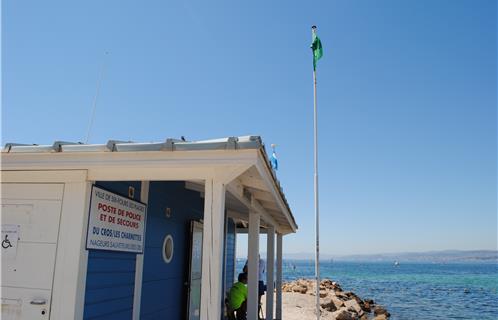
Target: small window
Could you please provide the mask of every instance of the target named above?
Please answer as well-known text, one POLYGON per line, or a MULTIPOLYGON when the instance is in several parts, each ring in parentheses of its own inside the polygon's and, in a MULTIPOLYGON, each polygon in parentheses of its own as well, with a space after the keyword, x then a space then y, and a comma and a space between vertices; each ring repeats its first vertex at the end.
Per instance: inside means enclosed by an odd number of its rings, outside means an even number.
POLYGON ((163 260, 167 263, 171 262, 172 258, 173 258, 174 248, 174 244, 173 239, 171 235, 167 235, 164 240, 163 244, 163 248, 162 252, 163 256, 163 260))

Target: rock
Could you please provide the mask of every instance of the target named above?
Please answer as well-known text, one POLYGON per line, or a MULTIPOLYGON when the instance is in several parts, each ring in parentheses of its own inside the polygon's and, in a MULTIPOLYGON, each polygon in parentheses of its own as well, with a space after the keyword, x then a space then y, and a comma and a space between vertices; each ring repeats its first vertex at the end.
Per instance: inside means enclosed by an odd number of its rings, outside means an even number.
MULTIPOLYGON (((372 317, 371 313, 373 310, 374 316, 374 320, 387 320, 390 316, 389 312, 384 307, 375 305, 374 300, 370 299, 363 300, 353 292, 349 291, 345 291, 335 282, 328 279, 324 279, 319 283, 320 309, 320 313, 326 315, 326 319, 345 320, 368 320, 372 317)), ((292 292, 316 296, 316 282, 312 280, 299 279, 291 282, 284 283, 282 286, 282 292, 292 292)), ((296 305, 297 308, 305 308, 301 305, 296 305)), ((305 299, 311 299, 309 296, 305 299)))
POLYGON ((354 308, 352 307, 348 307, 347 310, 349 312, 353 315, 359 317, 363 316, 366 313, 362 310, 359 311, 361 312, 356 312, 354 308))
POLYGON ((380 306, 376 306, 374 309, 374 316, 385 315, 387 319, 388 318, 390 317, 390 314, 384 307, 380 306))
POLYGON ((340 286, 340 285, 334 282, 333 283, 334 287, 334 291, 343 291, 343 290, 340 286))
POLYGON ((357 303, 361 305, 365 303, 364 302, 360 297, 356 296, 354 298, 357 302, 357 303))
POLYGON ((345 292, 345 294, 348 298, 353 299, 355 299, 359 304, 364 302, 353 292, 349 291, 345 292))
POLYGON ((297 280, 295 284, 299 286, 307 287, 311 285, 311 281, 303 279, 298 279, 300 280, 297 280))
POLYGON ((344 306, 349 309, 351 309, 357 313, 360 314, 360 312, 363 312, 362 308, 356 300, 352 299, 353 300, 348 300, 344 302, 344 306))
POLYGON ((349 300, 349 298, 347 294, 346 293, 341 291, 342 292, 335 292, 335 294, 340 300, 344 301, 349 300))
POLYGON ((298 292, 302 294, 305 294, 307 292, 308 288, 304 286, 298 285, 296 285, 292 287, 292 292, 298 292))
POLYGON ((375 305, 374 300, 370 299, 366 299, 362 302, 364 303, 359 305, 361 305, 363 310, 366 312, 370 313, 375 305))
POLYGON ((327 279, 323 280, 322 280, 320 284, 320 287, 324 287, 322 288, 333 290, 334 288, 333 282, 331 280, 327 279))
POLYGON ((356 316, 349 312, 344 308, 341 309, 336 311, 332 313, 332 319, 339 320, 357 320, 357 318, 356 316))
POLYGON ((320 282, 320 287, 323 288, 334 291, 342 291, 342 288, 335 282, 329 279, 325 279, 320 282))
POLYGON ((333 312, 337 310, 337 308, 332 299, 324 299, 320 304, 320 306, 324 309, 328 311, 333 312))
POLYGON ((344 302, 336 297, 334 296, 332 296, 331 299, 337 309, 339 309, 344 306, 344 302))
POLYGON ((368 301, 364 301, 364 302, 361 306, 363 311, 370 313, 371 311, 372 306, 368 301))

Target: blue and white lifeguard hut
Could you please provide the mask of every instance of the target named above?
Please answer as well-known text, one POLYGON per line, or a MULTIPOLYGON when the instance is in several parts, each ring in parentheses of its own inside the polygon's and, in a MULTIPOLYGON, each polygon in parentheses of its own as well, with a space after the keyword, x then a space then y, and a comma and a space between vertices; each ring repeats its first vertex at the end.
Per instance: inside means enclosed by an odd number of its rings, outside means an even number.
POLYGON ((157 143, 142 143, 111 141, 105 144, 88 144, 56 142, 52 145, 33 145, 7 144, 1 153, 2 257, 2 319, 48 319, 57 320, 80 319, 222 319, 224 296, 234 281, 237 233, 248 232, 248 244, 248 319, 258 319, 258 278, 257 265, 260 232, 267 233, 267 286, 267 319, 281 319, 282 241, 284 235, 296 232, 297 226, 279 183, 269 161, 260 136, 245 136, 193 142, 171 139, 157 143), (274 282, 276 298, 274 307, 274 282))

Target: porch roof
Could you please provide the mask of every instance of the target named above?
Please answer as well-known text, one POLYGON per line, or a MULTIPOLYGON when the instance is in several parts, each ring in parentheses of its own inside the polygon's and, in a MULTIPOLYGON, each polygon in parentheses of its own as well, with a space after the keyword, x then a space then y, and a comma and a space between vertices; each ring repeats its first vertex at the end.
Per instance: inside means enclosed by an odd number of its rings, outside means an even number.
POLYGON ((105 144, 87 144, 62 141, 56 141, 51 145, 46 145, 7 143, 2 150, 2 170, 23 170, 92 169, 93 175, 88 179, 111 179, 109 174, 103 174, 103 170, 121 169, 121 179, 146 179, 148 174, 133 174, 133 172, 148 172, 151 180, 159 170, 169 168, 176 170, 180 166, 186 171, 191 170, 185 180, 195 183, 205 177, 196 169, 209 168, 224 171, 225 167, 238 165, 239 171, 235 170, 227 186, 231 201, 247 208, 257 209, 262 215, 263 220, 270 224, 275 225, 281 233, 296 232, 297 225, 276 175, 270 163, 261 136, 243 136, 199 141, 186 141, 182 139, 167 139, 162 142, 147 142, 143 143, 127 141, 110 140, 105 144), (135 171, 127 170, 134 167, 135 171))

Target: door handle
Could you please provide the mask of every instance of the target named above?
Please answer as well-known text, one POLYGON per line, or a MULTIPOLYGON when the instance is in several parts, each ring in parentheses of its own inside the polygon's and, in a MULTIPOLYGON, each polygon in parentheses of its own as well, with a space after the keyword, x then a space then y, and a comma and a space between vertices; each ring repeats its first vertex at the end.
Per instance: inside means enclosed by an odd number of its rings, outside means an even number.
POLYGON ((32 299, 34 300, 30 301, 30 304, 33 305, 44 305, 46 304, 46 300, 44 299, 32 299))

